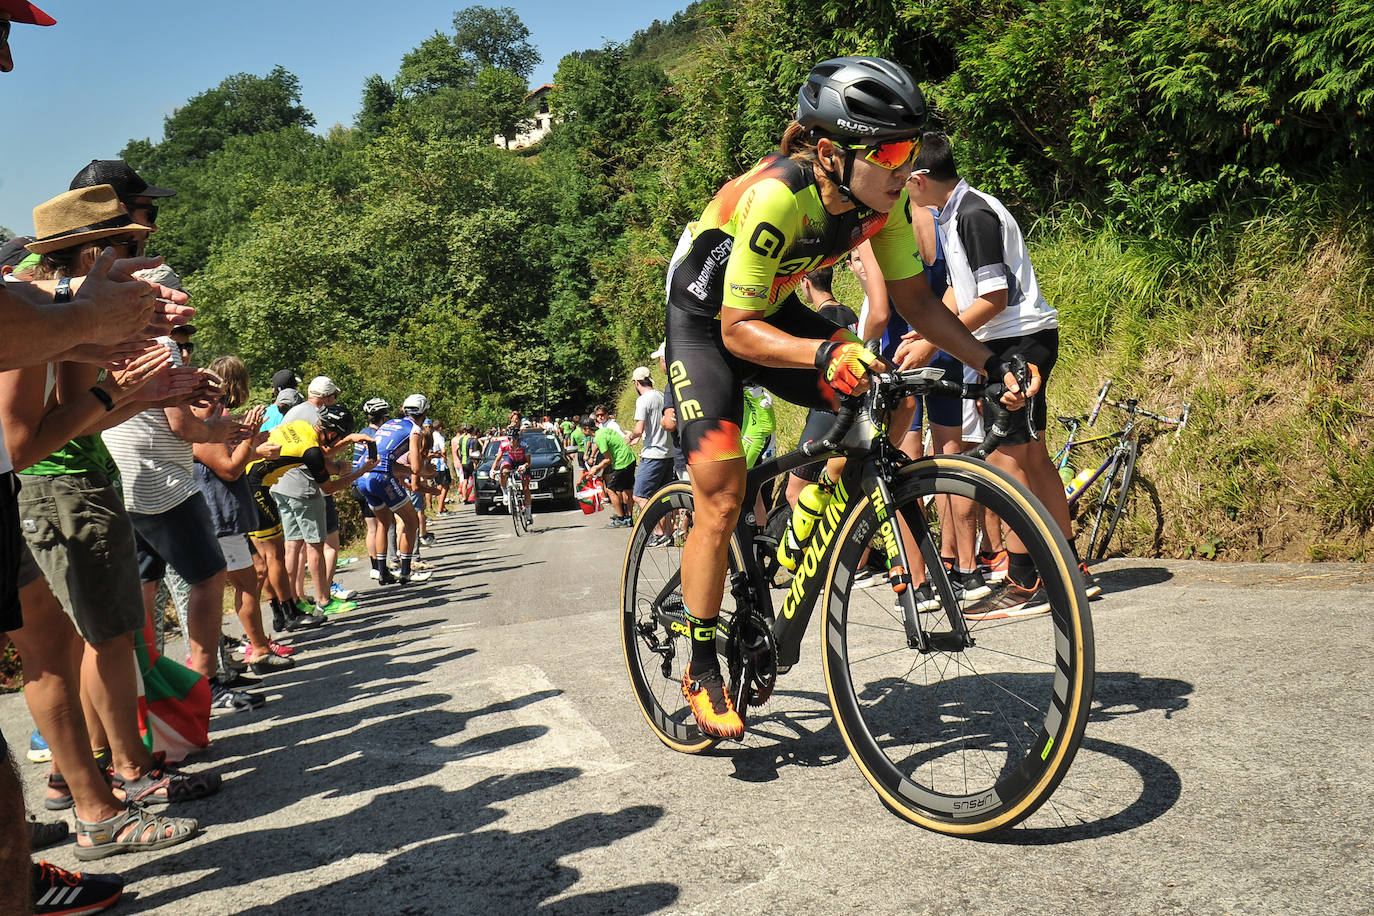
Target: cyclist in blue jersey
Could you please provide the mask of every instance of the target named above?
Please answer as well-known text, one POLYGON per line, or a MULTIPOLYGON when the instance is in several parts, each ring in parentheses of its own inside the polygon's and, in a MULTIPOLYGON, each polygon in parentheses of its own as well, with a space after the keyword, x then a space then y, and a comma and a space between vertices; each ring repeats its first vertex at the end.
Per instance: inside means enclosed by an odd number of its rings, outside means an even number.
POLYGON ((406 415, 383 423, 376 433, 377 466, 359 480, 359 490, 379 522, 369 551, 377 577, 383 585, 427 580, 431 574, 428 570, 413 570, 418 544, 419 518, 408 494, 421 491, 420 474, 412 469, 423 467, 424 437, 421 424, 428 407, 428 399, 418 394, 407 398, 403 406, 406 415), (397 517, 401 523, 396 537, 400 561, 399 577, 393 577, 386 565, 386 531, 397 517), (405 471, 402 461, 403 456, 408 462, 411 471, 405 471))

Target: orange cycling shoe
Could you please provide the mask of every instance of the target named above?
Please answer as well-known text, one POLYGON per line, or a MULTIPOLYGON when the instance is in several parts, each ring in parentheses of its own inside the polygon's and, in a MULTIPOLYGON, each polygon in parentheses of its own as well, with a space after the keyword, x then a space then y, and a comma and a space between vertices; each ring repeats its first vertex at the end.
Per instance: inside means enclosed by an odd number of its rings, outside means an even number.
POLYGON ((694 678, 689 668, 684 674, 682 690, 701 730, 712 737, 727 739, 738 739, 744 734, 744 723, 734 708, 719 670, 714 669, 704 673, 700 678, 694 678))

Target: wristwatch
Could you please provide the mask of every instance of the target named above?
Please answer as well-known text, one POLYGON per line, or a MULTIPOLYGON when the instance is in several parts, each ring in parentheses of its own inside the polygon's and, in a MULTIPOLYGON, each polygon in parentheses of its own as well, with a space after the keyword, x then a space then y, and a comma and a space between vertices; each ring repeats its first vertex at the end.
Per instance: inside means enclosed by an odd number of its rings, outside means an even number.
POLYGON ((70 287, 71 281, 71 277, 64 277, 59 280, 54 293, 54 304, 63 304, 71 302, 72 298, 72 293, 70 287))

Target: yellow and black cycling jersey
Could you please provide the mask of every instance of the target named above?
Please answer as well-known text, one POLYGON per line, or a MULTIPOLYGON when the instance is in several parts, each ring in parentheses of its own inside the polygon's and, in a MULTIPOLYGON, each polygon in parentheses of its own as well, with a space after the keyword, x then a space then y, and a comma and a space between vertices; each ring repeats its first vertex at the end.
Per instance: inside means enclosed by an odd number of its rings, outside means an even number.
POLYGON ((270 487, 293 467, 304 466, 312 475, 317 482, 322 483, 330 479, 324 450, 319 441, 318 433, 314 425, 302 419, 275 426, 269 433, 269 441, 281 446, 280 454, 276 458, 255 460, 247 465, 246 473, 252 486, 270 487))
POLYGON ((723 306, 773 315, 809 272, 835 264, 865 240, 871 240, 874 253, 887 281, 903 280, 921 272, 922 267, 911 224, 910 203, 905 190, 891 214, 878 213, 861 205, 838 216, 825 211, 812 167, 777 153, 765 157, 749 172, 723 186, 698 219, 686 227, 673 257, 667 284, 668 302, 687 313, 716 318, 723 306))

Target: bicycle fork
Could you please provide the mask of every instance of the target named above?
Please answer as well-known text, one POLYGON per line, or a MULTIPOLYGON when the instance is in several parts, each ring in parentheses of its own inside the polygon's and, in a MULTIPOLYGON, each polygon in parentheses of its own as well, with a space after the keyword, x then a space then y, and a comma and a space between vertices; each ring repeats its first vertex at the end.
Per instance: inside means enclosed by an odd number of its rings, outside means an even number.
POLYGON ((889 485, 881 477, 875 477, 869 499, 879 521, 879 534, 887 560, 889 576, 902 612, 903 624, 908 648, 924 653, 935 651, 959 651, 973 644, 946 568, 941 558, 940 552, 919 501, 898 513, 891 511, 894 503, 889 485), (919 549, 928 580, 946 613, 951 629, 946 632, 928 632, 921 627, 917 606, 910 558, 898 523, 899 519, 905 522, 919 549))

